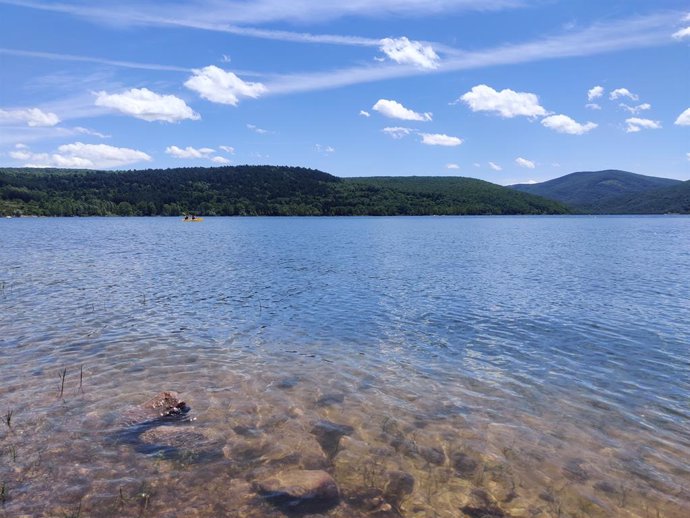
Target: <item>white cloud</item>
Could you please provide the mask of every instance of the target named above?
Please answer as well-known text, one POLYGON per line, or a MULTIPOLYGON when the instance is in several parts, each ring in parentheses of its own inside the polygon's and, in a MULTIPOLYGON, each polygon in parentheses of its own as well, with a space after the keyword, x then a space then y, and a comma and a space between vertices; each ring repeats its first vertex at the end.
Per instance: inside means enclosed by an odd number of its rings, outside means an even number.
POLYGON ((629 118, 625 121, 628 125, 626 129, 626 133, 633 133, 641 131, 641 129, 660 129, 661 125, 659 121, 633 117, 635 118, 629 118))
POLYGON ((516 158, 518 159, 515 159, 515 163, 519 166, 524 168, 533 169, 535 168, 535 164, 534 162, 524 158, 520 157, 516 158))
POLYGON ((401 139, 411 134, 413 131, 412 129, 403 127, 384 127, 381 131, 387 135, 394 139, 401 139))
POLYGON ((10 125, 13 124, 25 124, 31 127, 48 127, 57 125, 61 121, 55 113, 45 112, 38 108, 21 109, 7 110, 0 109, 0 124, 10 125))
POLYGON ((690 161, 690 152, 686 153, 686 156, 689 161, 690 161))
POLYGON ((181 99, 172 95, 161 95, 144 88, 138 89, 134 88, 120 94, 109 94, 104 91, 96 92, 97 97, 95 103, 98 106, 111 108, 123 113, 145 121, 162 121, 172 123, 187 119, 196 120, 200 119, 200 115, 196 113, 181 99))
POLYGON ((215 103, 226 104, 237 106, 241 97, 257 98, 267 92, 267 88, 261 83, 257 82, 245 82, 232 72, 227 72, 213 65, 194 70, 194 75, 187 80, 184 84, 187 88, 197 92, 201 97, 215 103))
POLYGON ((211 148, 202 148, 198 149, 188 146, 185 148, 180 148, 174 145, 166 148, 165 153, 178 158, 186 159, 190 159, 209 158, 209 155, 215 153, 215 150, 211 148))
POLYGON ((54 167, 77 168, 89 168, 93 169, 117 167, 144 161, 150 161, 151 157, 144 152, 128 148, 122 148, 101 144, 95 145, 76 142, 59 146, 56 153, 33 153, 24 148, 19 151, 9 153, 12 158, 28 162, 23 165, 27 167, 54 167))
POLYGON ((634 101, 639 100, 639 96, 631 92, 626 88, 619 88, 610 92, 609 97, 610 100, 616 100, 620 98, 625 97, 629 98, 634 101))
POLYGON ((227 153, 235 155, 235 148, 231 146, 226 146, 223 145, 219 146, 219 148, 227 153))
POLYGON ((587 94, 588 100, 589 101, 591 101, 597 98, 602 97, 604 92, 604 88, 601 86, 595 86, 589 90, 587 94))
POLYGON ((371 116, 370 113, 364 110, 360 110, 359 115, 364 117, 369 118, 371 116))
POLYGON ((490 161, 488 163, 491 169, 492 169, 495 171, 501 171, 503 168, 499 165, 495 163, 490 161))
POLYGON ((261 135, 265 135, 271 133, 270 131, 262 128, 257 127, 256 125, 250 124, 246 124, 246 127, 250 130, 256 133, 261 135))
POLYGON ((474 167, 479 168, 481 168, 481 164, 475 162, 474 164, 473 162, 474 167))
POLYGON ((331 146, 326 146, 318 144, 316 144, 315 148, 317 152, 318 152, 325 155, 331 154, 335 152, 335 148, 331 146))
POLYGON ((459 170, 460 168, 460 166, 458 164, 454 163, 449 163, 447 164, 446 165, 446 169, 453 170, 459 170))
POLYGON ((86 128, 77 126, 73 128, 74 132, 80 134, 94 136, 98 137, 103 139, 110 138, 110 135, 105 134, 86 128))
POLYGON ((427 112, 422 114, 412 111, 396 101, 393 100, 379 99, 372 109, 387 117, 404 120, 421 121, 432 121, 432 114, 427 112))
POLYGON ((421 143, 427 145, 453 147, 461 145, 463 142, 463 140, 457 137, 445 135, 446 134, 437 134, 419 133, 422 138, 421 143))
POLYGON ((684 28, 679 30, 672 34, 672 37, 677 40, 681 40, 686 38, 690 38, 690 27, 686 27, 684 28))
POLYGON ((584 106, 587 108, 593 110, 600 110, 602 109, 600 105, 596 103, 589 103, 584 106))
POLYGON ((688 108, 680 114, 674 123, 675 125, 686 126, 690 126, 690 108, 688 108))
POLYGON ((224 165, 231 163, 229 159, 219 156, 214 156, 209 160, 214 163, 224 165))
POLYGON ((624 103, 620 103, 619 106, 624 109, 628 111, 632 114, 637 114, 641 111, 647 110, 651 109, 651 104, 647 103, 640 104, 635 106, 631 106, 624 103))
POLYGON ((28 146, 26 144, 20 143, 18 143, 14 145, 15 149, 28 149, 28 146))
POLYGON ((380 50, 386 54, 389 58, 399 64, 412 65, 425 69, 434 69, 438 67, 439 57, 430 45, 424 45, 420 42, 416 41, 410 41, 407 37, 395 38, 397 39, 389 38, 382 39, 380 50))
POLYGON ((567 116, 562 114, 552 115, 541 120, 542 125, 557 132, 574 135, 581 135, 590 131, 598 126, 596 123, 590 122, 583 124, 579 123, 567 116))
POLYGON ((505 89, 499 92, 486 85, 482 84, 473 87, 470 91, 461 96, 460 99, 468 105, 473 112, 482 111, 496 112, 501 116, 507 118, 512 118, 518 116, 534 117, 547 115, 547 111, 539 104, 538 96, 532 93, 522 92, 516 92, 509 89, 505 89))

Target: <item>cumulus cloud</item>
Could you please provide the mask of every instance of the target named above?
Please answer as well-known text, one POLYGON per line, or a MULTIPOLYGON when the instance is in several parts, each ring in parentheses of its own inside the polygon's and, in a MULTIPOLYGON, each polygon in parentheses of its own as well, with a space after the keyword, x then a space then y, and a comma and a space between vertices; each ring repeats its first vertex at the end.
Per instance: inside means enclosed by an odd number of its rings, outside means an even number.
POLYGON ((597 98, 602 97, 604 92, 604 88, 601 86, 595 86, 588 91, 587 95, 588 101, 592 101, 597 98))
POLYGON ((230 154, 235 154, 235 148, 231 146, 226 146, 222 145, 218 148, 230 154))
POLYGON ((642 111, 651 109, 651 104, 647 103, 645 103, 634 106, 627 105, 626 103, 620 103, 619 106, 632 114, 637 114, 642 111))
POLYGON ((590 131, 598 126, 596 123, 590 122, 583 124, 579 123, 567 116, 562 114, 552 115, 541 120, 541 124, 546 127, 560 133, 575 135, 581 135, 590 131))
POLYGON ((672 34, 672 37, 677 40, 682 40, 688 38, 690 38, 690 27, 686 27, 684 28, 679 30, 672 34))
POLYGON ((187 119, 196 120, 200 119, 200 115, 196 113, 181 99, 172 95, 161 95, 144 88, 138 89, 134 88, 120 94, 109 94, 104 91, 97 92, 96 105, 109 108, 145 121, 160 121, 172 123, 187 119))
POLYGON ((367 118, 371 116, 370 113, 364 110, 360 110, 359 115, 367 118))
POLYGON ((422 138, 422 144, 429 145, 440 146, 453 147, 461 145, 463 142, 463 140, 457 137, 445 135, 446 134, 435 134, 421 133, 419 134, 422 138))
POLYGON ((418 113, 405 107, 396 101, 392 100, 381 99, 376 102, 372 109, 387 117, 404 120, 421 121, 432 121, 432 113, 418 113))
POLYGON ((226 158, 219 156, 214 156, 210 159, 214 164, 226 165, 230 163, 230 162, 231 161, 226 158))
POLYGON ((656 121, 648 119, 633 117, 634 118, 629 118, 625 121, 628 125, 626 129, 626 133, 633 133, 641 131, 641 129, 660 129, 661 125, 659 121, 656 121))
POLYGON ((166 148, 165 153, 177 158, 188 159, 193 159, 208 158, 211 154, 215 153, 215 150, 211 148, 203 148, 197 149, 193 147, 189 146, 182 148, 173 145, 166 148))
POLYGON ((447 164, 446 165, 446 169, 453 170, 459 170, 460 168, 460 166, 458 164, 454 163, 449 163, 447 164))
POLYGON ((404 127, 386 127, 381 130, 384 133, 394 139, 401 139, 411 134, 414 130, 404 127))
POLYGON ((634 101, 639 100, 639 96, 631 92, 626 88, 619 88, 610 92, 609 97, 610 100, 616 100, 623 97, 626 97, 634 101))
POLYGON ((382 39, 380 50, 385 53, 388 58, 400 64, 412 65, 426 69, 434 69, 438 67, 439 57, 430 45, 424 45, 420 42, 416 41, 410 41, 407 37, 395 38, 397 39, 389 38, 382 39))
POLYGON ((494 112, 505 118, 512 118, 518 116, 534 117, 548 115, 547 111, 539 104, 538 96, 532 93, 522 92, 518 92, 508 89, 497 91, 485 84, 475 86, 468 92, 459 98, 468 105, 473 112, 483 111, 494 112))
POLYGON ((524 168, 533 169, 535 168, 535 164, 534 162, 524 158, 520 157, 519 157, 515 159, 515 163, 519 166, 524 168))
POLYGON ((196 92, 203 98, 212 102, 223 104, 228 104, 234 106, 238 104, 241 97, 258 98, 268 90, 262 83, 256 82, 245 82, 235 74, 231 72, 227 72, 216 66, 211 65, 200 69, 194 69, 193 74, 184 84, 187 88, 196 92))
POLYGON ((86 144, 79 142, 58 146, 56 153, 34 153, 25 148, 10 153, 11 157, 17 160, 26 161, 25 167, 54 167, 87 168, 93 169, 117 167, 144 161, 150 161, 151 157, 144 152, 128 148, 116 147, 103 144, 86 144))
POLYGON ((495 171, 501 171, 503 168, 499 165, 495 163, 490 161, 491 162, 488 162, 490 168, 494 170, 495 171))
POLYGON ((600 105, 596 103, 589 103, 584 106, 587 108, 593 110, 600 110, 602 109, 600 105))
POLYGON ((688 108, 679 115, 674 124, 676 125, 685 126, 690 126, 690 108, 688 108))
POLYGON ((55 113, 45 112, 38 108, 21 109, 7 110, 0 109, 0 124, 12 125, 15 124, 25 124, 31 127, 48 127, 57 125, 61 121, 55 113))

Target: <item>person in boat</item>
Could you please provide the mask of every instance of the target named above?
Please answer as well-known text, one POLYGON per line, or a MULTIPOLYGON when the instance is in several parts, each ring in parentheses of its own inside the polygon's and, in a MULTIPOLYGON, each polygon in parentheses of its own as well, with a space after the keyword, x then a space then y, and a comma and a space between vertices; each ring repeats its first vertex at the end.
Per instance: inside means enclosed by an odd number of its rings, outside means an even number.
POLYGON ((185 221, 189 220, 189 215, 186 214, 184 218, 185 221))

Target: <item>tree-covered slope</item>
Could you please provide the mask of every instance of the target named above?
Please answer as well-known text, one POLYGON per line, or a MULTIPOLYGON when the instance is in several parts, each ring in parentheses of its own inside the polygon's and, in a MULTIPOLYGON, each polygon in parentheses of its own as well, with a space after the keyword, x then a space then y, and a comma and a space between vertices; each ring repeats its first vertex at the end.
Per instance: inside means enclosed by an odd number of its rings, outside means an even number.
POLYGON ((451 209, 445 213, 463 214, 525 214, 568 213, 561 204, 529 193, 520 193, 498 185, 478 179, 459 177, 414 177, 373 177, 353 178, 346 180, 352 184, 389 189, 403 193, 416 199, 422 199, 431 204, 436 204, 451 209))
POLYGON ((626 195, 632 197, 639 194, 671 186, 678 185, 680 181, 666 178, 652 177, 616 170, 578 172, 537 184, 521 184, 510 186, 514 189, 541 196, 564 203, 576 209, 587 212, 608 212, 607 202, 626 195))
POLYGON ((655 190, 636 195, 628 195, 616 198, 607 202, 605 211, 601 208, 596 208, 600 212, 605 212, 613 214, 665 214, 669 213, 680 214, 690 214, 690 181, 685 181, 673 186, 655 190))
POLYGON ((73 170, 0 169, 0 214, 49 215, 177 215, 190 212, 207 215, 344 215, 523 214, 564 213, 568 211, 560 204, 478 180, 459 178, 379 178, 344 180, 320 171, 295 167, 257 166, 187 168, 114 172, 73 170))

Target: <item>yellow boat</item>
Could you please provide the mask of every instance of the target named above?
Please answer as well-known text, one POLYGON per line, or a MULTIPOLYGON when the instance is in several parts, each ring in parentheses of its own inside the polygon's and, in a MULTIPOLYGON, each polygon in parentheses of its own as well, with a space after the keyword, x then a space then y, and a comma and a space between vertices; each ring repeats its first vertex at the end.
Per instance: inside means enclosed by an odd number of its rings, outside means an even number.
POLYGON ((202 222, 204 218, 200 217, 196 217, 192 218, 190 217, 186 217, 181 221, 186 222, 202 222))

